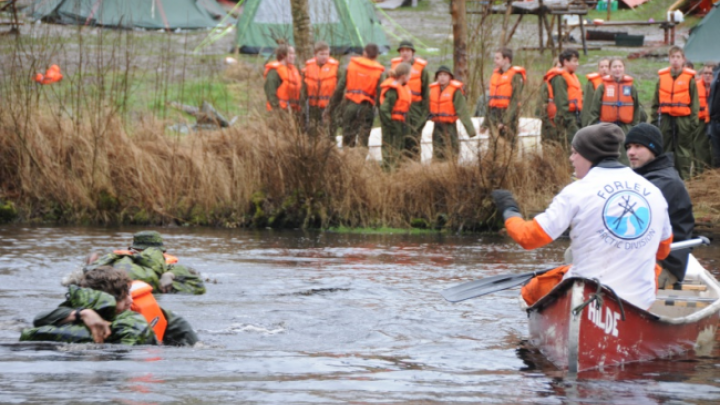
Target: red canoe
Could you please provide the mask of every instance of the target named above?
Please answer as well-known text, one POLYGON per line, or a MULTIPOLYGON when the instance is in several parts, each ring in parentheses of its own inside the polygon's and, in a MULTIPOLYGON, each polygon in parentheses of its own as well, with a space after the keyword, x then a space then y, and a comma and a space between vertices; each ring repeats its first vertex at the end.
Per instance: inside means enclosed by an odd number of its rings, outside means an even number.
POLYGON ((720 283, 691 256, 688 271, 683 290, 659 290, 656 302, 647 311, 617 298, 611 290, 603 287, 598 291, 597 281, 576 278, 565 280, 533 306, 526 308, 529 316, 530 340, 555 366, 572 374, 588 370, 617 366, 627 363, 669 357, 692 351, 699 355, 708 354, 712 350, 720 314, 720 283), (599 295, 601 300, 593 298, 599 295))

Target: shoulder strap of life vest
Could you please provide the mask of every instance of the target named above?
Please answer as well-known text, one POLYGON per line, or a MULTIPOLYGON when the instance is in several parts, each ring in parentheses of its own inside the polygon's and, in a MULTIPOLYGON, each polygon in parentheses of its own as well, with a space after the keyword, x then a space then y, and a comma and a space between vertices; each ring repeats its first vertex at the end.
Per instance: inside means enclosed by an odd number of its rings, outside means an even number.
POLYGON ((421 58, 415 58, 414 61, 413 65, 419 65, 423 67, 425 67, 426 66, 428 62, 425 60, 421 58))
POLYGON ((526 82, 526 71, 524 67, 516 66, 514 66, 509 69, 515 73, 518 73, 522 75, 523 81, 524 82, 526 82))
POLYGON ((277 69, 281 66, 281 63, 279 61, 275 61, 265 65, 265 70, 263 76, 265 79, 270 70, 277 69))

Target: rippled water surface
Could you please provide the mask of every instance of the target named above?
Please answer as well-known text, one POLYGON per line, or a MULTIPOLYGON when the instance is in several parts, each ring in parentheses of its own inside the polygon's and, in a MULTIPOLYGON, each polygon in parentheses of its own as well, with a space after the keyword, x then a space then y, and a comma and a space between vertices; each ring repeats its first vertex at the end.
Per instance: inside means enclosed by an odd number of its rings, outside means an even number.
MULTIPOLYGON (((41 403, 66 404, 109 402, 125 404, 179 403, 198 404, 235 403, 293 404, 348 403, 494 403, 582 404, 589 403, 650 404, 720 404, 720 351, 708 358, 665 360, 633 365, 578 380, 567 379, 523 343, 527 335, 526 314, 519 309, 517 289, 455 304, 444 301, 438 292, 457 283, 496 274, 517 273, 549 267, 560 261, 567 243, 561 241, 534 252, 525 252, 508 239, 485 236, 392 236, 202 229, 160 229, 170 253, 208 277, 206 296, 160 295, 160 304, 186 317, 194 325, 202 342, 195 348, 138 347, 17 343, 20 328, 28 326, 37 312, 55 307, 63 300, 65 291, 59 280, 76 268, 88 253, 127 247, 137 229, 0 227, 0 403, 41 403)), ((710 268, 718 268, 719 248, 697 249, 696 256, 710 268)))

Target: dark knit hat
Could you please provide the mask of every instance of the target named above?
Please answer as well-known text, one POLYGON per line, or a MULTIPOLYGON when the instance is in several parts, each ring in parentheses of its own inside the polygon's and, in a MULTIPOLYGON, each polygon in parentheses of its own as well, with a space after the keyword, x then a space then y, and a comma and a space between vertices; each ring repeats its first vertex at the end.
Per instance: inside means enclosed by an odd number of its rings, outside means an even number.
POLYGON ((435 78, 437 81, 437 77, 439 73, 446 73, 450 75, 452 79, 454 79, 454 75, 450 69, 450 68, 445 65, 441 65, 438 69, 435 74, 435 78))
POLYGON ((414 47, 413 43, 407 40, 404 40, 400 42, 400 43, 397 50, 399 52, 402 48, 406 48, 410 49, 414 52, 416 51, 414 47))
POLYGON ((658 128, 652 125, 645 123, 641 123, 633 128, 627 134, 624 145, 626 150, 630 143, 642 145, 649 149, 656 157, 663 154, 663 142, 662 135, 658 128))
POLYGON ((580 129, 575 135, 572 141, 573 148, 582 156, 594 164, 606 158, 619 158, 619 147, 623 142, 625 137, 621 128, 614 124, 608 123, 601 123, 599 124, 590 126, 580 129))

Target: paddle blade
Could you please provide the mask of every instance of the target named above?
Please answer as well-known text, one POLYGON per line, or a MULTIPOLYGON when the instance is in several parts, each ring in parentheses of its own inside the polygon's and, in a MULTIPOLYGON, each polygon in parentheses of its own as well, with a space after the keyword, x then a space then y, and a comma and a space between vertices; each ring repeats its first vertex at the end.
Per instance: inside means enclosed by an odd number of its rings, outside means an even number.
POLYGON ((506 275, 496 276, 464 283, 441 291, 441 295, 449 302, 458 302, 490 294, 496 292, 521 286, 537 275, 537 271, 518 275, 506 275))

